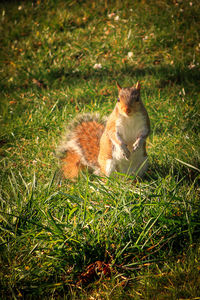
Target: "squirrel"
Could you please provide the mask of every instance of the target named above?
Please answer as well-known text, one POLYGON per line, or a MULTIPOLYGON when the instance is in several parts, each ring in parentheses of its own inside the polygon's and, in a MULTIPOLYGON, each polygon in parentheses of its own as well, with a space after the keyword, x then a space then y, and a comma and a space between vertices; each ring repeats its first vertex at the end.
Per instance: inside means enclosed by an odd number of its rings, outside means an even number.
POLYGON ((146 172, 148 165, 146 147, 146 139, 150 132, 150 122, 148 114, 141 99, 140 94, 141 85, 138 81, 136 85, 128 88, 122 88, 117 82, 118 92, 118 99, 113 111, 108 118, 102 118, 97 114, 88 113, 77 116, 68 127, 67 133, 58 149, 62 163, 62 168, 65 178, 74 179, 78 177, 79 171, 87 167, 92 170, 95 174, 109 176, 115 171, 128 174, 135 174, 140 177, 146 172))

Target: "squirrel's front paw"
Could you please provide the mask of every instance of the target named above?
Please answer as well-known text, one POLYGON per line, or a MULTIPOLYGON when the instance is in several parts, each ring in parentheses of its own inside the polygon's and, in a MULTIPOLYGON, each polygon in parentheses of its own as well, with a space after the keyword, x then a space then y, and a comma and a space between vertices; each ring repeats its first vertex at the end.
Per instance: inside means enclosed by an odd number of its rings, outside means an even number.
POLYGON ((130 156, 130 151, 128 149, 126 144, 122 144, 121 147, 123 154, 124 158, 128 160, 130 156))
POLYGON ((142 141, 144 141, 140 138, 138 138, 133 145, 133 151, 135 151, 142 145, 142 141))

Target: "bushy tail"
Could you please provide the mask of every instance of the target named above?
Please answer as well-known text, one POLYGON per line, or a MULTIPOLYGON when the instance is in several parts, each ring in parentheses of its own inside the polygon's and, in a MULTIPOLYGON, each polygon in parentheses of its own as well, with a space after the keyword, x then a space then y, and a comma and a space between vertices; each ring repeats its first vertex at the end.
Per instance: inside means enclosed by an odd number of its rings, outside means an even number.
POLYGON ((61 144, 57 150, 62 162, 62 167, 65 177, 69 178, 73 178, 78 176, 79 170, 85 167, 88 167, 98 172, 99 167, 97 159, 98 159, 100 139, 105 127, 106 120, 101 118, 98 114, 83 114, 78 116, 69 124, 67 128, 67 132, 63 138, 61 144))

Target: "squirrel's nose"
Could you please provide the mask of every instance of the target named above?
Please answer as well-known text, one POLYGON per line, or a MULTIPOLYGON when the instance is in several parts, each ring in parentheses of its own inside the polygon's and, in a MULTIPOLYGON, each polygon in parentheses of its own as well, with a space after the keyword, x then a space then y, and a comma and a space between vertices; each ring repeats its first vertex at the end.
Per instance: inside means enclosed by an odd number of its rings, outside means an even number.
POLYGON ((127 115, 131 113, 131 109, 127 107, 126 109, 125 107, 125 112, 127 115))

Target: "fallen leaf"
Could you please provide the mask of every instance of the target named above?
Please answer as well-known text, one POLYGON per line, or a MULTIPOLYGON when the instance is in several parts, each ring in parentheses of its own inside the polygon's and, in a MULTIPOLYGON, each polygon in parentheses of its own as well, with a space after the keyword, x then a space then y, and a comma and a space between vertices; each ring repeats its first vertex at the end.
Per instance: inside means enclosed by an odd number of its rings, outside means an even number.
POLYGON ((42 81, 36 80, 38 79, 33 78, 32 81, 34 84, 41 88, 46 88, 46 86, 44 82, 42 81))
POLYGON ((155 65, 159 65, 160 64, 160 60, 154 60, 153 64, 155 65))
POLYGON ((84 272, 81 274, 77 283, 77 285, 87 285, 92 282, 99 279, 103 276, 106 277, 110 277, 111 273, 111 270, 110 265, 100 261, 96 261, 95 263, 91 264, 87 267, 86 272, 84 272))

